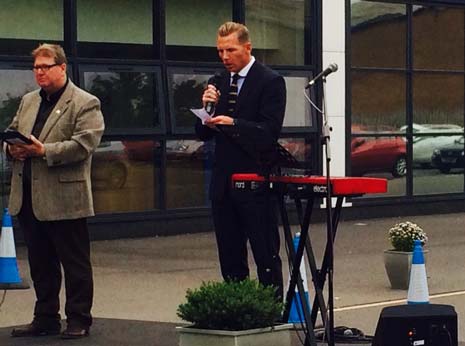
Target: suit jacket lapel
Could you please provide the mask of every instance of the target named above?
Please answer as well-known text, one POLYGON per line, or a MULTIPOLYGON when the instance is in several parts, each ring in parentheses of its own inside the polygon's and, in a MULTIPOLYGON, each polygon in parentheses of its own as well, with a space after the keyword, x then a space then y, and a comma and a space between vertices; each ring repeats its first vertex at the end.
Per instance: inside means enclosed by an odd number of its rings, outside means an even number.
POLYGON ((50 131, 58 120, 67 109, 71 100, 72 95, 74 87, 74 85, 70 80, 65 90, 52 111, 49 116, 45 123, 41 133, 38 139, 43 142, 46 138, 50 131))

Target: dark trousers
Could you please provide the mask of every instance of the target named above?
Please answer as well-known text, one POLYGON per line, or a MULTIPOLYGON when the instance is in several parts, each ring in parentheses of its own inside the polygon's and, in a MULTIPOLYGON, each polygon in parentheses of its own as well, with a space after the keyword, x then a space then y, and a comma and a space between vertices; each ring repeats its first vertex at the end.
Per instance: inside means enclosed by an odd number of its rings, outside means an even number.
POLYGON ((249 276, 247 249, 247 239, 249 242, 256 265, 259 282, 265 285, 272 285, 276 288, 277 298, 283 299, 283 287, 282 264, 279 253, 280 245, 280 239, 276 216, 277 212, 275 201, 266 189, 261 188, 253 191, 239 191, 228 190, 222 200, 212 200, 212 208, 217 244, 222 275, 225 280, 243 280, 249 276))
POLYGON ((86 219, 51 221, 38 221, 32 211, 30 187, 24 183, 23 203, 18 218, 24 237, 27 246, 30 271, 36 295, 36 300, 33 318, 39 322, 55 321, 60 319, 59 310, 60 306, 59 295, 62 280, 61 263, 65 276, 66 301, 65 310, 68 324, 75 324, 86 327, 92 325, 91 309, 93 298, 93 284, 92 269, 90 259, 90 243, 86 219))

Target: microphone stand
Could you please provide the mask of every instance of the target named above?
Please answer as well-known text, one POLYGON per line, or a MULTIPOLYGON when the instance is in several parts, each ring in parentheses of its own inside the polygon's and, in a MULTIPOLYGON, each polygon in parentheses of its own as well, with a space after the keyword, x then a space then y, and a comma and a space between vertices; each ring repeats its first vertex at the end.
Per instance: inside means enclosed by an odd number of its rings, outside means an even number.
POLYGON ((335 346, 334 327, 334 300, 333 281, 334 259, 334 238, 332 218, 332 194, 330 180, 330 163, 331 159, 330 140, 330 136, 331 128, 328 123, 326 93, 326 77, 322 76, 323 88, 323 92, 322 97, 323 101, 322 110, 322 145, 324 146, 326 159, 325 161, 326 173, 326 206, 327 228, 328 256, 328 267, 327 271, 328 275, 328 309, 329 311, 327 324, 325 323, 328 345, 329 346, 335 346))

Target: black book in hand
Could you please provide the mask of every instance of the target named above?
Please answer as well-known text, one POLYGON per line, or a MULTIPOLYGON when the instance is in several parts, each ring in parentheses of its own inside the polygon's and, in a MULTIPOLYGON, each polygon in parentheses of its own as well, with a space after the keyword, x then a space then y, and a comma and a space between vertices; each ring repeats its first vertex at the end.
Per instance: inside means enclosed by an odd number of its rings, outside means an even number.
POLYGON ((0 134, 0 139, 11 145, 20 144, 33 144, 32 140, 19 132, 15 130, 6 130, 5 132, 1 133, 0 134))

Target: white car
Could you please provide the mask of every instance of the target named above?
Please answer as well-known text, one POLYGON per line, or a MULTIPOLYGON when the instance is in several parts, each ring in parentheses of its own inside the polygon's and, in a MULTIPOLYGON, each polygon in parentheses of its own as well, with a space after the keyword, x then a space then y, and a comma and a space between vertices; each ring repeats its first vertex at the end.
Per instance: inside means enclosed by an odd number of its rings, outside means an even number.
MULTIPOLYGON (((413 123, 413 133, 429 133, 425 136, 413 136, 413 164, 423 167, 431 167, 431 158, 435 149, 445 146, 449 146, 462 137, 462 135, 444 135, 449 132, 454 133, 463 132, 464 128, 453 124, 417 124, 413 123), (441 133, 441 135, 435 136, 434 133, 441 133)), ((404 126, 399 129, 406 132, 407 126, 404 126)))

